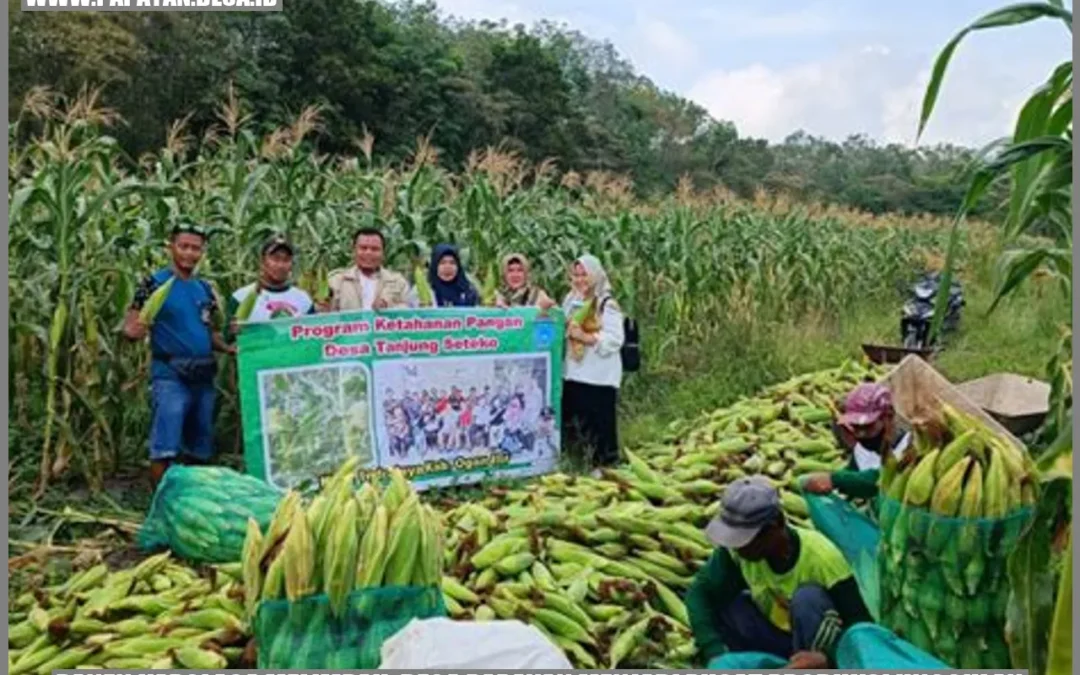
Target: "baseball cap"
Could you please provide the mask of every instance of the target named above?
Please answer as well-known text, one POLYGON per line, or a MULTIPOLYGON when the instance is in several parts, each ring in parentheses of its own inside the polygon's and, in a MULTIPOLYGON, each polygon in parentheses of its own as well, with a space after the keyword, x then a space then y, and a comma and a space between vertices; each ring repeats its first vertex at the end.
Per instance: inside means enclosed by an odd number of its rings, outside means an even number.
POLYGON ((207 239, 209 235, 208 229, 189 220, 181 220, 173 225, 170 230, 170 235, 174 236, 185 233, 198 235, 204 239, 207 239))
POLYGON ((863 383, 850 392, 845 400, 843 411, 839 418, 839 424, 846 427, 857 426, 864 426, 876 422, 885 414, 892 409, 893 401, 891 392, 886 386, 876 383, 863 383))
POLYGON ((728 485, 723 494, 720 511, 708 525, 705 532, 710 541, 719 546, 732 549, 742 548, 751 542, 763 527, 774 521, 781 512, 781 504, 778 491, 768 480, 760 476, 752 476, 739 479, 728 485))
POLYGON ((292 245, 283 234, 275 234, 265 240, 260 250, 262 257, 282 249, 286 250, 290 255, 294 255, 294 249, 292 245))

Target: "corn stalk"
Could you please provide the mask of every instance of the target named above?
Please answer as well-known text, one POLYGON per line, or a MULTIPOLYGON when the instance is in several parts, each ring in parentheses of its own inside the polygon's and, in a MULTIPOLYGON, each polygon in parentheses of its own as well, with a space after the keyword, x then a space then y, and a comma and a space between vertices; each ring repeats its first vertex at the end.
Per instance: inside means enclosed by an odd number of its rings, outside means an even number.
MULTIPOLYGON (((482 281, 505 253, 518 250, 530 257, 536 281, 558 300, 569 290, 568 264, 583 253, 596 253, 606 265, 620 303, 647 330, 643 345, 646 374, 674 367, 679 344, 704 343, 734 322, 759 322, 811 312, 837 315, 861 304, 889 299, 942 229, 904 221, 870 222, 864 214, 795 207, 780 202, 747 203, 713 199, 685 189, 679 196, 640 203, 629 198, 625 181, 604 175, 587 176, 584 186, 565 187, 515 158, 490 149, 466 173, 454 175, 439 166, 423 142, 413 160, 401 165, 317 156, 306 143, 318 126, 317 114, 305 111, 295 123, 261 137, 239 101, 232 97, 218 110, 218 125, 199 139, 188 136, 182 120, 170 129, 163 149, 131 163, 106 133, 114 119, 81 105, 47 106, 34 134, 8 129, 16 162, 9 168, 11 343, 11 389, 20 392, 9 423, 22 439, 34 439, 34 450, 19 449, 19 462, 35 463, 39 491, 75 467, 95 486, 115 466, 141 459, 148 427, 147 349, 126 344, 117 334, 139 278, 167 263, 163 241, 170 225, 183 216, 214 228, 200 272, 225 297, 257 275, 257 244, 272 231, 284 231, 297 243, 296 277, 307 286, 322 271, 351 264, 353 231, 366 224, 380 227, 387 235, 387 264, 408 275, 436 242, 461 244, 468 270, 482 281)), ((219 378, 218 447, 239 449, 239 408, 232 365, 219 378)))
MULTIPOLYGON (((976 170, 951 230, 942 282, 945 289, 952 281, 959 230, 967 215, 993 182, 1008 175, 1011 180, 1009 210, 1004 229, 1006 248, 997 262, 995 297, 988 311, 1037 273, 1058 283, 1070 308, 1069 339, 1071 335, 1072 280, 1072 59, 1055 68, 1048 79, 1027 101, 1019 114, 1011 140, 998 146, 996 153, 976 170), (1044 240, 1033 244, 1024 235, 1041 235, 1044 240)), ((1056 599, 1051 566, 1053 533, 1071 527, 1060 523, 1066 518, 1072 478, 1051 473, 1037 510, 1035 524, 1010 557, 1009 570, 1012 592, 1010 607, 1010 646, 1014 667, 1027 669, 1033 674, 1071 672, 1071 641, 1062 634, 1067 615, 1071 619, 1071 574, 1063 574, 1056 599)), ((1018 25, 1045 18, 1061 20, 1072 35, 1072 13, 1058 0, 1010 5, 985 15, 958 33, 938 55, 924 98, 919 126, 920 135, 930 117, 949 62, 961 40, 971 32, 1018 25)), ((1071 366, 1070 340, 1064 340, 1047 366, 1052 389, 1051 412, 1046 426, 1051 438, 1058 437, 1042 461, 1049 465, 1065 454, 1071 458, 1071 366)), ((931 332, 931 340, 938 334, 945 312, 946 293, 938 295, 931 332)), ((1071 537, 1063 565, 1071 570, 1071 537)))

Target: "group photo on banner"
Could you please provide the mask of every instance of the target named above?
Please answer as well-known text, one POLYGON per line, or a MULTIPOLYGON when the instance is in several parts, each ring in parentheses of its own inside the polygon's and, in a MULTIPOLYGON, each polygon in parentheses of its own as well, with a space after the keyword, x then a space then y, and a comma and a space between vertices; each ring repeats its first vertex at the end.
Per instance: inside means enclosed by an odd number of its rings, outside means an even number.
POLYGON ((474 482, 493 473, 503 477, 526 476, 550 472, 557 466, 560 450, 563 318, 558 309, 542 311, 534 307, 470 308, 404 309, 317 314, 248 324, 238 337, 238 367, 244 434, 244 456, 248 472, 281 489, 291 489, 330 473, 350 456, 358 457, 361 476, 373 476, 393 466, 401 469, 417 488, 474 482))

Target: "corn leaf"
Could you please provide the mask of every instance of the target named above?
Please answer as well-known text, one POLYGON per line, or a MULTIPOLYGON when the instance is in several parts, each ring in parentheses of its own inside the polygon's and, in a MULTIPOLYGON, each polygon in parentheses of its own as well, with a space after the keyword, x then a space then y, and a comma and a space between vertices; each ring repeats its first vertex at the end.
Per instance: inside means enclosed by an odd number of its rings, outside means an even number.
POLYGON ((996 279, 993 301, 987 310, 987 314, 992 313, 1003 299, 1049 259, 1054 259, 1058 258, 1053 250, 1045 247, 1015 250, 1004 252, 997 262, 996 279))
POLYGON ((1064 416, 1063 422, 1056 438, 1036 460, 1036 468, 1045 474, 1054 470, 1059 458, 1072 453, 1073 446, 1072 433, 1072 411, 1070 407, 1064 416))
POLYGON ((1071 479, 1061 479, 1044 484, 1032 526, 1019 541, 1008 561, 1008 575, 1011 591, 1008 614, 1010 652, 1014 669, 1028 669, 1030 675, 1046 675, 1047 652, 1054 602, 1054 579, 1050 554, 1054 527, 1062 513, 1063 499, 1071 489, 1071 479))
POLYGON ((965 28, 950 40, 939 55, 934 64, 930 81, 927 87, 921 109, 917 138, 921 136, 933 111, 947 67, 961 40, 971 32, 994 28, 1013 26, 1044 18, 1057 18, 1065 22, 1071 33, 1072 13, 1053 3, 1021 3, 1008 6, 988 13, 965 28))
POLYGON ((1072 673, 1072 644, 1073 638, 1072 623, 1072 570, 1073 566, 1071 529, 1070 525, 1069 540, 1064 559, 1061 577, 1058 588, 1050 636, 1049 649, 1047 660, 1047 672, 1054 675, 1058 673, 1072 673))

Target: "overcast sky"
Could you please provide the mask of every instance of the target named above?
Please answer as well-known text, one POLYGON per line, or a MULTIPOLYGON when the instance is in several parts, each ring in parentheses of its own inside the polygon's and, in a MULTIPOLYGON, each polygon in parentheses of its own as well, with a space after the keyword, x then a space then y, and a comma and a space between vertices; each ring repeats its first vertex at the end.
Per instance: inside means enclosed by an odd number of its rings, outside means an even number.
MULTIPOLYGON (((909 0, 905 2, 876 2, 865 0, 466 0, 436 0, 443 12, 466 19, 502 19, 530 24, 541 18, 563 23, 595 39, 608 40, 645 75, 662 87, 697 101, 716 118, 735 122, 740 134, 779 141, 797 129, 839 140, 858 132, 879 140, 913 144, 917 112, 934 57, 955 33, 981 15, 1009 3, 1005 0, 909 0)), ((978 147, 1009 132, 1020 104, 1057 64, 1071 56, 1071 35, 1059 21, 1042 20, 1026 25, 968 35, 953 58, 936 111, 921 143, 951 142, 978 147)))

